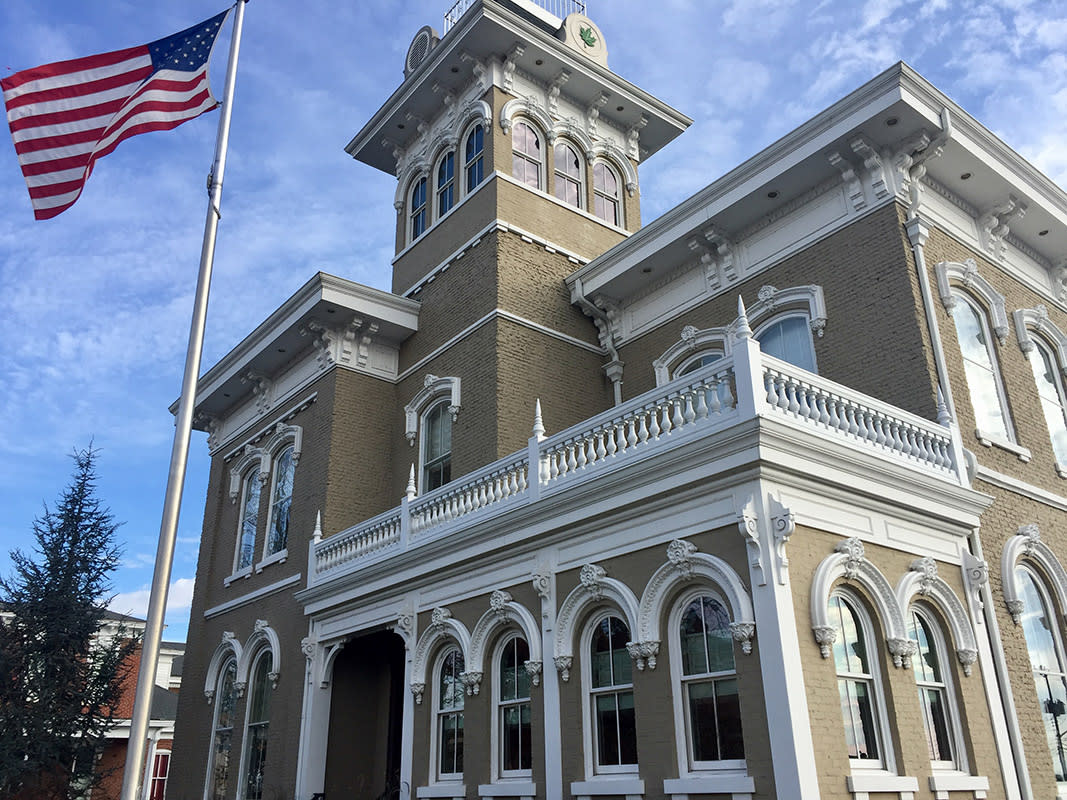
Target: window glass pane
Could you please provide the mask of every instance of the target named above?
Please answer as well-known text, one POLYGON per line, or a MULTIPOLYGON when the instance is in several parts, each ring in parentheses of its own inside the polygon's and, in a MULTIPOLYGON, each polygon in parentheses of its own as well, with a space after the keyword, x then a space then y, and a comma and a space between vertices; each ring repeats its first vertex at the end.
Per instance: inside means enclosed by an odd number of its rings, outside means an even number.
POLYGON ((596 216, 613 225, 619 225, 619 214, 618 181, 613 171, 602 162, 597 162, 593 168, 594 200, 594 211, 596 216))
POLYGON ((1028 355, 1035 379, 1045 419, 1049 430, 1055 457, 1061 465, 1067 466, 1067 422, 1065 416, 1062 382, 1052 354, 1041 344, 1036 344, 1034 348, 1028 355))
POLYGON ((867 682, 843 679, 839 679, 839 691, 843 718, 845 723, 846 744, 850 758, 863 759, 877 759, 879 755, 874 729, 873 707, 867 682))
POLYGON ((961 297, 957 296, 957 301, 952 311, 965 368, 965 374, 978 428, 984 432, 1002 435, 1006 438, 1011 438, 1004 412, 1004 406, 991 352, 985 322, 977 309, 961 297))
POLYGON ((841 597, 833 596, 829 604, 829 618, 838 631, 833 647, 836 670, 840 673, 868 674, 866 647, 853 609, 841 597))
POLYGON ((942 690, 934 688, 920 689, 920 699, 923 709, 926 726, 929 751, 931 760, 936 761, 952 761, 953 759, 949 736, 944 694, 942 690))
POLYGON ((432 408, 426 415, 423 421, 423 476, 422 491, 427 492, 442 486, 450 480, 451 445, 451 415, 448 410, 448 402, 443 402, 432 408))
POLYGON ((693 759, 697 761, 708 761, 719 760, 719 748, 715 709, 715 690, 714 681, 688 683, 689 716, 693 759))
POLYGON ((484 145, 484 131, 483 126, 479 124, 471 132, 466 139, 465 152, 466 190, 471 191, 484 179, 484 159, 483 155, 484 145))
POLYGON ((268 539, 268 554, 276 553, 286 548, 287 544, 287 536, 294 475, 293 448, 288 446, 276 460, 275 465, 275 486, 271 512, 271 527, 268 539))
POLYGON ((682 664, 683 675, 696 675, 708 672, 708 666, 702 609, 700 598, 689 605, 683 615, 680 628, 682 664))
POLYGON ((618 701, 620 757, 620 764, 637 764, 635 715, 633 696, 633 692, 621 692, 616 695, 618 701))
POLYGON ((739 697, 736 679, 722 679, 714 682, 715 690, 716 719, 720 737, 720 759, 744 759, 744 752, 739 697))
POLYGON ((448 153, 439 164, 437 180, 438 204, 438 217, 442 216, 452 208, 454 199, 454 153, 448 153))
POLYGON ((1036 671, 1060 673, 1064 671, 1059 657, 1053 632, 1054 621, 1050 617, 1042 592, 1038 588, 1031 573, 1020 566, 1016 571, 1017 580, 1020 587, 1024 608, 1021 620, 1032 668, 1036 671))
POLYGON ((260 487, 261 483, 258 471, 254 471, 245 479, 244 488, 244 500, 240 530, 240 538, 237 569, 242 569, 251 565, 254 558, 254 549, 260 500, 260 487))
POLYGON ((212 750, 212 758, 210 786, 210 795, 213 800, 225 800, 226 794, 236 700, 236 661, 231 659, 222 670, 215 698, 216 710, 214 740, 212 750))
POLYGON ((621 763, 619 753, 617 696, 613 694, 597 695, 595 699, 596 722, 598 737, 598 763, 602 765, 616 765, 621 763))
POLYGON ((811 372, 815 372, 814 355, 812 349, 811 338, 807 320, 800 317, 788 317, 772 325, 760 333, 757 338, 763 352, 811 372))

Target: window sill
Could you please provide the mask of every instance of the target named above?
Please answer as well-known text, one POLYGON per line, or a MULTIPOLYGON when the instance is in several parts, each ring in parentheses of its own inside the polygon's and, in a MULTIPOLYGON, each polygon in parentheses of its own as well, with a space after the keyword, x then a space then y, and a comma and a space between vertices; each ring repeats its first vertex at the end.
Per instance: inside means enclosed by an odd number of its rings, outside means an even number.
POLYGON ((266 557, 255 565, 255 572, 258 574, 262 572, 265 567, 275 563, 284 563, 287 559, 288 554, 287 547, 266 557))
POLYGON ((416 787, 416 798, 444 798, 452 800, 462 800, 466 794, 466 786, 462 783, 437 783, 426 786, 416 787))
POLYGON ((489 800, 493 798, 520 798, 520 800, 532 800, 536 795, 536 783, 529 781, 510 781, 503 779, 497 782, 478 786, 478 793, 482 800, 489 800))
POLYGON ((247 579, 251 577, 253 567, 251 564, 239 570, 224 579, 224 586, 228 587, 233 583, 243 578, 247 579))
POLYGON ((987 447, 992 447, 994 446, 1012 453, 1021 461, 1028 464, 1032 460, 1032 455, 1029 449, 996 434, 986 433, 979 429, 975 429, 975 436, 981 444, 987 447))
POLYGON ((692 774, 682 778, 664 780, 664 793, 676 800, 686 800, 690 795, 717 794, 729 795, 735 800, 749 800, 754 792, 754 780, 747 775, 733 774, 692 774))
POLYGON ((1057 473, 1060 478, 1067 478, 1067 467, 1064 466, 1057 461, 1055 463, 1055 468, 1057 473))
POLYGON ((574 782, 570 784, 571 794, 578 800, 587 800, 592 797, 607 796, 623 796, 628 800, 636 800, 644 795, 644 781, 636 777, 597 777, 590 780, 574 782))
POLYGON ((868 774, 854 774, 847 777, 846 782, 847 788, 853 795, 854 800, 869 800, 869 793, 884 793, 895 794, 902 800, 914 800, 914 795, 919 789, 918 779, 914 777, 893 775, 883 772, 868 774))
POLYGON ((986 798, 989 787, 989 781, 987 777, 981 776, 972 776, 962 773, 951 772, 947 773, 934 774, 929 777, 929 788, 934 794, 936 800, 949 800, 949 792, 971 792, 976 800, 982 800, 986 798))

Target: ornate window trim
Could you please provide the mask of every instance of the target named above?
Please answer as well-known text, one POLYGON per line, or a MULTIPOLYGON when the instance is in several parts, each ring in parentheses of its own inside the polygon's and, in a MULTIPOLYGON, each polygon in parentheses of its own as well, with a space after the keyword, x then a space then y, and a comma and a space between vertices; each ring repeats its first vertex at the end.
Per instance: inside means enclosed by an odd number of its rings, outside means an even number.
POLYGON ((1008 333, 1008 324, 1005 299, 978 271, 977 263, 972 259, 967 259, 963 262, 939 262, 935 267, 938 288, 941 300, 946 312, 950 314, 958 301, 958 297, 953 294, 952 287, 958 287, 980 300, 992 317, 993 331, 1002 345, 1006 342, 1008 333))
MULTIPOLYGON (((961 724, 962 717, 959 710, 954 675, 943 655, 939 666, 941 674, 939 683, 935 680, 920 684, 917 676, 916 687, 920 693, 925 689, 939 690, 942 700, 945 732, 949 741, 951 759, 931 760, 931 769, 936 772, 961 773, 970 773, 966 753, 966 745, 961 724)), ((928 638, 934 639, 930 643, 935 653, 939 651, 947 655, 948 651, 945 633, 941 621, 932 611, 931 606, 921 603, 907 606, 909 624, 911 616, 915 615, 927 630, 928 638)), ((970 668, 968 664, 964 669, 970 675, 970 668)), ((931 732, 927 729, 925 733, 929 737, 931 732)))
MULTIPOLYGON (((599 732, 593 711, 594 699, 597 694, 617 694, 627 691, 625 683, 613 683, 609 686, 593 688, 592 649, 595 632, 600 623, 611 618, 619 619, 627 625, 629 634, 632 638, 634 629, 610 604, 602 604, 592 614, 588 615, 580 633, 582 730, 586 780, 593 781, 623 777, 636 778, 639 773, 639 763, 601 764, 598 750, 599 732)), ((634 694, 632 665, 629 693, 634 694)), ((616 739, 619 749, 620 761, 622 754, 621 737, 616 739)), ((632 643, 626 643, 627 650, 633 655, 632 643)))
POLYGON ((500 112, 499 124, 504 133, 510 134, 516 118, 526 117, 541 129, 542 135, 554 127, 552 119, 544 108, 533 99, 521 97, 512 99, 503 105, 500 112))
POLYGON ((260 448, 246 445, 240 457, 230 467, 230 481, 229 494, 231 503, 235 504, 242 491, 243 484, 249 470, 258 464, 259 477, 260 483, 265 483, 270 475, 270 457, 260 448))
MULTIPOLYGON (((213 703, 219 680, 223 668, 229 659, 233 658, 235 664, 239 664, 242 656, 243 648, 232 632, 227 631, 222 634, 221 641, 211 656, 205 678, 204 693, 208 703, 213 703)), ((238 681, 240 675, 238 671, 238 681)))
MULTIPOLYGON (((424 154, 410 162, 398 178, 398 183, 394 198, 394 208, 399 212, 406 212, 407 201, 415 181, 428 175, 432 163, 424 154)), ((405 221, 405 232, 407 232, 407 225, 405 221)), ((405 240, 410 242, 409 238, 405 240)))
MULTIPOLYGON (((633 198, 637 188, 637 173, 629 159, 619 148, 607 141, 598 141, 593 144, 591 149, 594 160, 602 160, 617 172, 621 174, 623 184, 628 195, 633 198)), ((623 216, 622 199, 620 196, 620 228, 624 221, 623 216)))
POLYGON ((810 599, 812 629, 823 658, 829 658, 837 632, 829 621, 828 604, 839 580, 843 579, 846 584, 853 583, 865 589, 886 633, 887 646, 895 667, 909 667, 915 644, 908 638, 904 617, 894 589, 876 566, 865 557, 863 543, 859 538, 853 537, 839 543, 831 554, 820 563, 813 576, 810 599))
POLYGON ((1012 313, 1016 337, 1020 348, 1023 353, 1029 354, 1035 348, 1032 331, 1044 338, 1051 347, 1062 373, 1067 375, 1067 336, 1049 317, 1047 308, 1042 304, 1030 309, 1017 309, 1012 313))
MULTIPOLYGON (((286 529, 286 545, 274 551, 270 551, 272 529, 274 525, 276 494, 279 476, 279 463, 286 450, 292 448, 291 465, 294 481, 300 458, 302 445, 302 427, 295 425, 283 425, 279 422, 263 447, 265 460, 269 458, 271 478, 268 499, 269 503, 262 558, 255 566, 255 570, 258 574, 265 566, 277 562, 283 562, 287 559, 289 528, 291 517, 286 529)), ((293 495, 291 493, 289 499, 291 509, 293 495)))
MULTIPOLYGON (((427 667, 430 655, 445 641, 452 640, 457 644, 464 658, 464 664, 467 665, 471 644, 471 636, 464 624, 453 618, 447 608, 439 607, 432 610, 430 624, 419 638, 414 649, 412 660, 410 688, 415 697, 416 705, 421 704, 425 690, 427 667)), ((465 685, 468 680, 464 678, 465 685)))
POLYGON ((483 614, 472 630, 466 664, 470 679, 466 685, 468 695, 478 695, 484 670, 486 655, 489 643, 498 634, 505 630, 517 628, 527 642, 529 650, 529 659, 526 663, 526 668, 531 677, 531 684, 539 686, 543 663, 540 626, 531 612, 519 603, 514 601, 507 591, 497 590, 490 595, 490 609, 483 614))
POLYGON ((570 135, 562 137, 557 137, 552 144, 552 169, 553 189, 552 193, 555 198, 566 205, 582 210, 587 210, 587 165, 580 149, 570 135), (558 162, 556 151, 561 148, 572 154, 577 161, 577 175, 570 175, 558 162), (576 203, 572 203, 558 194, 561 181, 576 183, 577 193, 576 203))
POLYGON ((449 400, 449 412, 454 423, 461 408, 461 381, 459 377, 440 377, 430 374, 426 374, 423 387, 404 408, 405 420, 405 433, 409 446, 413 446, 418 435, 419 431, 421 416, 436 401, 447 396, 449 400))
MULTIPOLYGON (((595 564, 587 564, 581 568, 579 584, 570 592, 561 605, 556 621, 556 632, 554 646, 554 663, 561 679, 565 682, 569 681, 573 658, 573 649, 578 625, 590 610, 598 606, 609 606, 618 611, 633 636, 638 627, 640 617, 638 600, 632 591, 620 581, 607 577, 604 569, 595 564)), ((638 643, 631 643, 630 654, 636 660, 642 657, 638 643)), ((638 668, 645 666, 643 660, 638 668)))
POLYGON ((267 620, 260 619, 255 621, 253 632, 246 641, 242 652, 238 657, 238 684, 242 687, 247 686, 254 664, 264 650, 269 650, 272 657, 272 668, 268 674, 272 688, 276 690, 281 670, 281 654, 282 650, 278 634, 269 624, 267 620))
POLYGON ((1057 473, 1067 479, 1067 456, 1063 452, 1062 442, 1057 446, 1057 431, 1052 429, 1054 424, 1067 425, 1067 387, 1064 380, 1067 375, 1067 336, 1049 318, 1047 309, 1043 304, 1031 309, 1019 309, 1013 312, 1016 336, 1020 349, 1028 359, 1035 374, 1036 391, 1048 424, 1057 473), (1043 389, 1038 373, 1038 364, 1033 359, 1044 361, 1046 356, 1054 368, 1051 377, 1053 386, 1043 389), (1048 419, 1054 402, 1058 407, 1058 419, 1054 422, 1048 419), (1051 394, 1050 389, 1056 393, 1054 399, 1045 395, 1051 394))
POLYGON ((1018 626, 1024 607, 1021 591, 1015 572, 1017 566, 1025 560, 1037 565, 1046 577, 1046 581, 1060 614, 1067 614, 1067 571, 1049 545, 1042 541, 1039 527, 1035 522, 1020 526, 1016 535, 1009 539, 1003 548, 1001 565, 1002 587, 1006 607, 1014 623, 1018 626))
POLYGON ((901 577, 896 586, 895 593, 899 608, 906 614, 917 599, 923 599, 939 611, 947 624, 958 662, 965 676, 970 676, 978 654, 977 640, 967 610, 949 584, 938 576, 938 564, 933 558, 925 557, 912 561, 907 573, 901 577))
POLYGON ((548 138, 544 128, 540 126, 529 117, 523 117, 515 120, 510 129, 512 156, 511 167, 508 174, 512 177, 517 184, 527 189, 547 195, 549 176, 549 158, 554 143, 548 138), (529 152, 515 149, 516 128, 520 123, 531 132, 536 142, 538 153, 537 157, 529 152), (532 165, 536 165, 537 175, 536 185, 531 185, 525 177, 520 178, 516 173, 515 164, 517 159, 526 163, 526 170, 532 165))
MULTIPOLYGON (((443 745, 441 731, 442 717, 456 713, 465 718, 465 701, 463 709, 442 709, 441 686, 441 678, 448 656, 454 652, 458 652, 466 668, 465 652, 462 646, 453 641, 437 649, 433 664, 432 677, 433 683, 431 695, 432 703, 431 715, 432 719, 430 742, 430 771, 428 777, 431 786, 444 787, 446 792, 453 791, 462 783, 464 775, 463 769, 457 772, 442 772, 441 765, 442 750, 443 745)), ((466 686, 465 672, 459 672, 458 677, 462 685, 466 686)), ((466 767, 461 762, 460 767, 466 767)))
POLYGON ((467 122, 458 141, 456 150, 457 156, 461 161, 460 200, 474 193, 485 181, 487 177, 485 170, 488 147, 487 139, 491 123, 491 114, 486 103, 487 118, 476 116, 467 122), (467 156, 467 147, 468 141, 478 126, 482 126, 482 149, 476 152, 476 157, 469 162, 467 156), (468 187, 468 170, 472 163, 481 159, 481 177, 472 187, 468 187))
POLYGON ((704 329, 699 329, 689 324, 682 329, 679 340, 672 345, 658 358, 653 361, 653 365, 657 386, 669 382, 677 371, 690 356, 695 357, 705 351, 721 352, 724 357, 731 353, 731 340, 729 327, 715 327, 704 329))
POLYGON ((674 540, 667 547, 668 561, 658 568, 649 580, 640 600, 636 630, 641 654, 636 658, 639 671, 647 665, 651 670, 656 668, 656 655, 662 642, 661 621, 666 616, 672 598, 681 587, 688 587, 695 581, 715 595, 721 595, 732 618, 730 629, 735 641, 746 655, 752 652, 751 640, 755 632, 755 622, 752 602, 739 575, 723 560, 713 555, 698 552, 696 546, 684 540, 674 540))

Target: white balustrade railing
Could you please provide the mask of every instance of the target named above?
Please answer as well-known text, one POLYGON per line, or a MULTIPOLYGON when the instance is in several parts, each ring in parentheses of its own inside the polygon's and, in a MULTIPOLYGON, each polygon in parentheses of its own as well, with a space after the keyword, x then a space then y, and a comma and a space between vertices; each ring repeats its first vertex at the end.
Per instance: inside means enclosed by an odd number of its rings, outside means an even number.
POLYGON ((801 370, 785 362, 763 355, 763 382, 767 390, 766 403, 774 411, 796 420, 812 424, 825 431, 844 436, 865 446, 872 447, 942 471, 955 472, 950 431, 945 427, 801 370))
MULTIPOLYGON (((571 13, 586 14, 586 3, 582 0, 533 0, 536 4, 562 20, 571 13)), ((444 17, 444 33, 447 33, 450 29, 477 0, 457 0, 444 17)))
POLYGON ((403 498, 400 507, 325 539, 316 539, 309 556, 309 584, 321 580, 329 573, 339 574, 358 562, 419 546, 422 542, 454 530, 460 520, 476 520, 491 509, 536 502, 546 494, 566 490, 579 476, 592 474, 726 428, 742 420, 760 416, 785 419, 817 435, 830 437, 950 478, 959 472, 950 429, 761 353, 754 338, 738 340, 731 355, 548 438, 531 438, 527 450, 507 457, 418 498, 403 498))

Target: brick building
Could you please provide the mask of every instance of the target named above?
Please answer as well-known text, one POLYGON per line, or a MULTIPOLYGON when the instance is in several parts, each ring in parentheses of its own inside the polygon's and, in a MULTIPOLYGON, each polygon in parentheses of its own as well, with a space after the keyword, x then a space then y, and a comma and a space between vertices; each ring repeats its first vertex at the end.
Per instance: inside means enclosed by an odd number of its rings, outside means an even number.
POLYGON ((1065 798, 1067 558, 1067 425, 1063 370, 1067 365, 1067 195, 908 66, 899 63, 650 224, 641 226, 639 164, 684 131, 689 119, 609 70, 604 38, 577 3, 476 0, 457 4, 440 35, 427 26, 413 37, 400 85, 345 148, 354 158, 396 176, 397 233, 391 293, 318 273, 201 379, 196 406, 213 455, 184 679, 191 690, 179 699, 171 798, 656 798, 1065 798))

